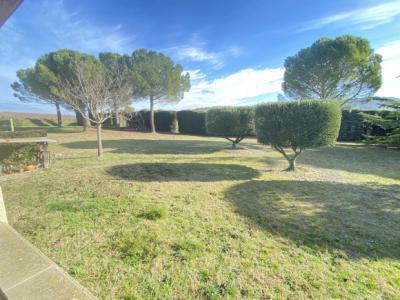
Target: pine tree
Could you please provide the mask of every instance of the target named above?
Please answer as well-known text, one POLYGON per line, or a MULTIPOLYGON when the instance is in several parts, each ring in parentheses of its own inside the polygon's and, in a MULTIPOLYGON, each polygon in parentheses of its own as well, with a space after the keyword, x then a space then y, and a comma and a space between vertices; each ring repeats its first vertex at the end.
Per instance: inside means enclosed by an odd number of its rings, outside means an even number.
POLYGON ((379 127, 385 130, 386 134, 383 136, 366 136, 366 142, 370 143, 391 145, 392 146, 400 147, 400 99, 396 98, 373 98, 373 99, 381 102, 380 107, 387 110, 385 113, 377 113, 373 115, 362 113, 365 121, 371 124, 379 127))

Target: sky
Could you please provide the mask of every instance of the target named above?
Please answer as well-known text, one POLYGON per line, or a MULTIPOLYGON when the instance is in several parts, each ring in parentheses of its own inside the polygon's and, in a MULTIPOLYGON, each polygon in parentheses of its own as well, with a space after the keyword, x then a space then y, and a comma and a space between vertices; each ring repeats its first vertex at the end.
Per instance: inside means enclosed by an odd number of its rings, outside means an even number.
MULTIPOLYGON (((383 96, 400 97, 400 81, 397 77, 400 73, 400 0, 381 1, 373 0, 301 0, 266 1, 262 0, 126 0, 112 1, 90 0, 25 0, 0 30, 0 111, 41 112, 55 113, 54 107, 50 105, 23 103, 14 97, 10 84, 16 80, 17 69, 32 67, 37 59, 43 54, 63 48, 68 48, 96 55, 100 52, 109 51, 130 55, 135 49, 144 48, 160 51, 171 57, 176 63, 180 63, 191 76, 191 89, 178 104, 159 104, 158 109, 189 109, 222 105, 243 105, 276 100, 281 88, 284 71, 283 65, 285 58, 308 46, 321 37, 334 37, 346 34, 367 38, 375 51, 383 56, 382 70, 384 83, 376 95, 383 96)), ((137 102, 133 105, 135 109, 147 108, 148 102, 137 102)))

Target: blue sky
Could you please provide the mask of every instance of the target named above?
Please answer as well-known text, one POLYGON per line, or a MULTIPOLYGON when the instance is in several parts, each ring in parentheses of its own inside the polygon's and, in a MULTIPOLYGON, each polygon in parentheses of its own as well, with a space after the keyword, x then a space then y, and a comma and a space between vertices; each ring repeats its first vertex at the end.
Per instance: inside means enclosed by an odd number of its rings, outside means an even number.
MULTIPOLYGON (((181 109, 222 105, 240 105, 275 100, 281 88, 284 59, 321 37, 335 37, 342 34, 351 34, 369 39, 373 48, 383 56, 383 85, 378 95, 400 97, 400 80, 396 79, 400 72, 400 1, 353 0, 317 1, 304 0, 300 1, 290 0, 271 1, 259 0, 195 0, 117 1, 82 0, 78 1, 56 0, 25 0, 17 10, 0 30, 0 111, 54 112, 53 106, 22 103, 12 96, 11 83, 16 80, 15 74, 16 70, 33 66, 36 59, 45 53, 63 48, 69 48, 94 54, 104 51, 111 51, 130 54, 136 48, 146 48, 161 51, 183 65, 184 69, 190 72, 192 80, 192 89, 178 105, 159 105, 159 108, 181 109)), ((134 108, 147 107, 147 103, 135 103, 134 108)))

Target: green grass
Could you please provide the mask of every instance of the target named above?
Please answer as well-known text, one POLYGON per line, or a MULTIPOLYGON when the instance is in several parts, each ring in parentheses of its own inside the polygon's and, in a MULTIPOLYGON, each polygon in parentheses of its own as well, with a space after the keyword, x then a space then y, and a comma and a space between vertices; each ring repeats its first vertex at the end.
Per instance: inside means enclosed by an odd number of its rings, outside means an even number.
POLYGON ((48 136, 60 142, 50 146, 55 158, 51 169, 3 181, 2 186, 10 223, 29 240, 101 299, 228 299, 237 298, 260 299, 327 299, 331 298, 364 299, 400 299, 400 151, 369 147, 358 144, 340 144, 335 147, 306 151, 298 160, 298 172, 283 172, 286 163, 279 154, 256 144, 253 139, 245 139, 238 150, 231 150, 229 143, 222 139, 188 136, 104 131, 105 156, 101 159, 96 158, 95 131, 84 133, 53 133, 48 136))
POLYGON ((82 127, 76 126, 76 120, 75 116, 71 115, 62 115, 63 124, 62 128, 57 127, 57 116, 54 114, 26 113, 7 112, 0 112, 0 131, 10 131, 10 118, 12 118, 15 130, 19 131, 28 130, 39 130, 37 129, 45 130, 49 132, 78 132, 82 131, 82 127))

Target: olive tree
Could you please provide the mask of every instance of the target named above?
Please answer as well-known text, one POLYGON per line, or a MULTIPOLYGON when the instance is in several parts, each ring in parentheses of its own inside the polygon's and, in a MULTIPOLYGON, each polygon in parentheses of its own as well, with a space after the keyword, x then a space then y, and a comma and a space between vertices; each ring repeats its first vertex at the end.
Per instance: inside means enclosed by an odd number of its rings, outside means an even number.
POLYGON ((282 87, 285 94, 289 99, 332 99, 339 100, 342 105, 351 100, 365 99, 374 94, 380 87, 382 83, 381 66, 382 59, 380 55, 375 53, 369 44, 368 40, 362 38, 345 35, 334 39, 326 38, 322 38, 313 43, 310 47, 301 50, 293 56, 286 58, 284 65, 285 68, 284 79, 282 87))
POLYGON ((294 171, 297 157, 306 149, 329 145, 333 145, 337 139, 340 127, 341 119, 341 110, 337 102, 325 100, 306 100, 302 101, 297 101, 274 103, 258 105, 255 110, 255 124, 257 139, 259 143, 269 145, 284 156, 287 160, 289 164, 287 171, 294 171))
POLYGON ((236 148, 236 145, 242 141, 246 137, 250 135, 254 134, 254 108, 250 107, 223 107, 219 108, 214 108, 207 111, 206 116, 206 129, 208 134, 217 136, 221 136, 232 142, 232 148, 236 148))

